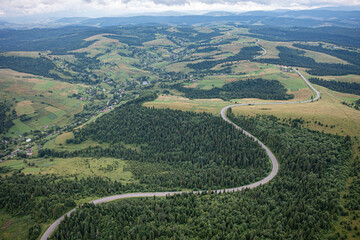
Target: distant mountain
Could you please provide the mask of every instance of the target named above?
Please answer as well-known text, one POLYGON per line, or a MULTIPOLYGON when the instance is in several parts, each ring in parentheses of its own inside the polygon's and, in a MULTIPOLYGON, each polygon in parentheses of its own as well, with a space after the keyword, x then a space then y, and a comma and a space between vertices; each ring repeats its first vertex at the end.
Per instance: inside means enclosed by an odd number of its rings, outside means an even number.
POLYGON ((222 16, 230 16, 239 15, 236 13, 229 12, 219 11, 211 11, 213 12, 209 12, 201 15, 206 16, 213 16, 217 17, 222 16))
POLYGON ((325 7, 314 9, 317 10, 321 10, 338 11, 360 11, 360 5, 357 5, 353 6, 345 6, 329 7, 325 7))
POLYGON ((67 18, 62 18, 54 21, 60 23, 69 24, 80 23, 90 18, 84 17, 65 17, 67 18))
MULTIPOLYGON (((360 11, 346 11, 324 10, 320 10, 316 9, 314 10, 310 10, 288 11, 257 11, 247 12, 240 15, 245 16, 249 16, 278 18, 297 19, 310 19, 319 21, 320 25, 319 26, 327 25, 328 26, 351 27, 360 27, 360 11)), ((313 25, 309 25, 313 27, 318 27, 313 25)))
POLYGON ((198 15, 187 15, 185 16, 146 16, 124 17, 112 17, 98 18, 88 19, 78 24, 82 26, 103 27, 121 25, 155 23, 167 25, 184 25, 203 24, 220 23, 218 22, 227 23, 234 23, 240 25, 264 25, 285 27, 300 26, 308 27, 309 26, 318 26, 323 24, 323 22, 318 20, 310 19, 298 19, 290 18, 286 19, 278 17, 251 16, 243 15, 216 16, 198 15))
POLYGON ((261 16, 282 17, 297 18, 306 16, 310 18, 316 18, 326 20, 330 20, 335 18, 342 19, 348 19, 355 18, 360 19, 360 11, 342 11, 322 10, 301 10, 297 11, 257 11, 247 12, 240 15, 251 16, 261 16))
POLYGON ((177 12, 149 13, 141 16, 115 17, 88 18, 82 17, 70 17, 49 21, 33 21, 29 24, 22 24, 0 23, 0 28, 53 28, 67 26, 81 26, 102 27, 122 25, 147 24, 174 25, 184 25, 222 23, 230 23, 245 26, 258 25, 278 27, 313 27, 330 26, 343 27, 360 28, 360 11, 339 11, 331 10, 316 9, 312 10, 301 10, 297 11, 289 10, 263 11, 254 11, 242 13, 236 13, 220 11, 209 12, 201 15, 185 15, 185 13, 177 12))

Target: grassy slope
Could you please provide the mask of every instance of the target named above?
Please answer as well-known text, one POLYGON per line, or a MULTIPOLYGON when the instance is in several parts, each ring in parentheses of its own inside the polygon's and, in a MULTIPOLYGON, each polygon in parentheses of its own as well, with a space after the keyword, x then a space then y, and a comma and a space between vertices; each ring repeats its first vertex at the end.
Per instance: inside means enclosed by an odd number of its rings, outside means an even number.
POLYGON ((282 46, 301 50, 306 52, 304 56, 313 58, 316 62, 323 63, 337 63, 348 64, 347 62, 343 60, 336 57, 334 57, 330 55, 318 52, 307 50, 296 48, 291 45, 294 43, 288 42, 276 42, 261 40, 260 43, 267 51, 267 54, 261 58, 278 58, 279 51, 275 48, 278 46, 282 46))
POLYGON ((18 115, 27 114, 34 118, 26 122, 22 122, 18 119, 14 121, 15 125, 10 129, 9 134, 14 135, 20 134, 25 131, 39 129, 39 130, 43 129, 45 125, 49 125, 54 124, 63 126, 68 122, 73 115, 81 110, 84 103, 73 98, 69 98, 66 96, 76 93, 84 88, 82 85, 66 83, 21 73, 6 69, 0 69, 0 87, 4 93, 6 93, 9 99, 13 99, 14 107, 18 115))

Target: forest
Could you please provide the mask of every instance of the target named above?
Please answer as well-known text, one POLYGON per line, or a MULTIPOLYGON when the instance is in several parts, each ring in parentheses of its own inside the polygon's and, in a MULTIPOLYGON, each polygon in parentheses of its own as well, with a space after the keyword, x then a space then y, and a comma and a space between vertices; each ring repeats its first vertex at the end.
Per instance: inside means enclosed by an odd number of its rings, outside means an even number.
POLYGON ((316 45, 318 46, 313 45, 297 44, 293 44, 294 47, 296 47, 308 50, 320 52, 339 58, 346 61, 359 67, 360 65, 360 53, 353 51, 344 50, 340 49, 333 49, 325 48, 324 49, 323 44, 316 45))
POLYGON ((279 81, 275 80, 268 80, 260 78, 255 79, 249 79, 231 82, 226 84, 221 88, 215 87, 209 90, 205 90, 193 88, 189 88, 183 87, 181 83, 170 86, 173 88, 183 93, 185 93, 185 97, 192 99, 205 99, 220 98, 226 101, 233 99, 248 98, 270 99, 279 100, 287 100, 295 97, 291 94, 286 94, 287 90, 279 81))
MULTIPOLYGON (((75 176, 69 176, 65 178, 61 176, 51 175, 35 176, 37 175, 25 175, 21 173, 14 172, 4 177, 0 177, 1 182, 0 189, 0 208, 4 210, 8 213, 19 217, 29 215, 33 218, 37 224, 33 227, 37 228, 38 224, 45 222, 50 219, 55 219, 76 206, 75 201, 89 196, 96 197, 111 195, 137 190, 144 191, 144 187, 134 184, 128 186, 105 178, 95 177, 81 178, 79 179, 75 176)), ((30 235, 36 238, 39 236, 40 232, 36 231, 37 234, 31 231, 30 235)))
POLYGON ((328 89, 340 92, 353 94, 360 95, 360 84, 359 84, 355 82, 348 83, 350 82, 343 82, 332 80, 325 80, 321 78, 309 78, 309 81, 315 84, 328 88, 328 89))
POLYGON ((221 194, 209 193, 199 194, 185 194, 162 198, 149 198, 125 200, 96 206, 89 204, 84 205, 63 222, 56 231, 52 239, 145 239, 163 239, 167 238, 186 239, 321 239, 324 233, 331 229, 335 220, 341 215, 347 215, 347 210, 341 207, 339 200, 339 193, 342 188, 347 175, 346 167, 351 156, 351 138, 326 134, 298 127, 292 127, 273 116, 263 116, 251 117, 241 116, 235 117, 230 111, 228 115, 232 121, 248 130, 269 146, 279 159, 281 168, 278 176, 270 183, 254 189, 240 192, 221 194))
POLYGON ((14 125, 12 121, 12 120, 16 118, 16 111, 14 110, 10 112, 10 105, 8 101, 6 100, 0 100, 0 135, 1 133, 5 133, 14 125))
MULTIPOLYGON (((65 27, 52 29, 0 30, 0 51, 41 50, 35 58, 24 57, 35 53, 0 53, 0 68, 10 68, 21 73, 36 74, 41 81, 31 86, 37 92, 35 96, 25 90, 17 91, 12 72, 5 71, 2 86, 6 88, 7 101, 0 101, 0 132, 2 136, 0 175, 0 219, 13 221, 12 226, 0 234, 0 240, 8 233, 19 234, 14 229, 22 228, 28 235, 28 239, 37 240, 47 225, 74 207, 79 207, 55 232, 51 239, 323 239, 334 240, 340 238, 343 217, 353 218, 352 211, 359 211, 360 161, 352 156, 357 139, 342 135, 356 125, 345 126, 339 113, 336 125, 314 112, 314 119, 300 118, 280 119, 274 116, 235 116, 230 108, 227 115, 231 120, 255 136, 270 148, 279 161, 279 172, 270 182, 254 189, 238 192, 218 194, 210 190, 236 187, 256 182, 267 176, 271 170, 271 163, 265 151, 258 144, 226 122, 217 113, 220 108, 242 98, 254 98, 268 100, 287 100, 295 98, 282 83, 274 79, 278 77, 299 88, 298 95, 300 101, 306 86, 301 84, 301 78, 291 73, 279 71, 265 63, 306 68, 309 73, 317 76, 355 74, 360 73, 359 54, 351 51, 299 44, 293 44, 298 48, 326 53, 344 60, 350 64, 318 63, 299 49, 279 47, 279 59, 255 58, 264 52, 255 42, 263 36, 281 41, 313 37, 324 40, 330 35, 326 32, 334 29, 330 42, 356 45, 360 41, 353 29, 333 28, 277 28, 231 24, 193 26, 154 24, 143 24, 101 27, 103 23, 112 19, 104 19, 98 27, 65 27), (102 197, 125 193, 209 190, 201 194, 188 193, 171 197, 126 199, 96 206, 92 204, 78 205, 102 197), (192 111, 185 111, 147 107, 144 103, 149 106, 174 106, 192 111), (69 82, 70 84, 43 82, 48 78, 69 82), (90 158, 94 165, 82 165, 90 158), (73 167, 75 172, 67 173, 65 169, 73 167), (337 132, 341 136, 327 134, 323 132, 337 132), (322 132, 306 129, 314 126, 322 132), (58 170, 70 161, 63 172, 58 170), (51 99, 60 94, 64 99, 51 99), (33 156, 26 154, 31 147, 33 156), (106 166, 102 160, 113 162, 106 166)), ((312 82, 336 91, 360 95, 359 84, 311 78, 312 82)), ((342 105, 351 98, 342 97, 332 102, 338 111, 350 111, 349 119, 355 119, 359 112, 342 105)), ((360 99, 350 106, 360 109, 360 99)), ((276 23, 290 24, 279 17, 276 23)), ((277 108, 265 106, 263 112, 277 108)), ((277 46, 276 41, 268 45, 277 46)))
POLYGON ((251 60, 257 55, 259 55, 259 51, 263 51, 260 47, 256 46, 251 46, 253 47, 243 47, 238 53, 233 56, 230 56, 226 58, 218 60, 208 61, 204 61, 197 63, 189 63, 188 62, 187 67, 197 70, 208 70, 214 67, 219 64, 236 61, 245 60, 251 60))
POLYGON ((298 27, 284 28, 271 26, 261 26, 259 27, 254 27, 249 30, 250 33, 249 36, 256 37, 260 37, 266 40, 275 41, 293 41, 316 42, 326 42, 333 43, 339 45, 358 47, 360 46, 359 30, 356 28, 348 28, 331 26, 311 28, 303 27, 298 27))
POLYGON ((106 142, 112 145, 106 149, 89 149, 77 152, 61 152, 44 149, 39 152, 39 156, 54 156, 61 157, 78 155, 79 156, 111 156, 128 160, 130 170, 141 184, 145 184, 148 189, 214 189, 239 186, 254 182, 266 176, 271 169, 270 163, 264 151, 254 142, 218 117, 205 113, 196 113, 177 110, 148 108, 141 106, 146 97, 129 102, 119 107, 83 128, 74 131, 75 138, 68 141, 68 143, 80 143, 88 139, 100 142, 106 142), (125 148, 124 144, 134 146, 125 148))
POLYGON ((0 54, 0 68, 9 68, 16 71, 21 72, 52 78, 58 80, 62 80, 57 74, 51 73, 51 71, 57 69, 55 70, 60 71, 65 75, 69 75, 69 74, 65 72, 58 69, 57 68, 55 64, 50 60, 44 57, 33 58, 31 57, 25 57, 5 56, 1 56, 0 54))
POLYGON ((308 68, 307 72, 312 75, 323 76, 331 75, 334 76, 340 76, 350 74, 356 74, 360 71, 360 67, 354 65, 344 64, 317 63, 314 59, 304 56, 305 51, 280 46, 275 47, 280 51, 279 58, 256 59, 255 61, 263 63, 268 63, 280 65, 300 67, 308 68))

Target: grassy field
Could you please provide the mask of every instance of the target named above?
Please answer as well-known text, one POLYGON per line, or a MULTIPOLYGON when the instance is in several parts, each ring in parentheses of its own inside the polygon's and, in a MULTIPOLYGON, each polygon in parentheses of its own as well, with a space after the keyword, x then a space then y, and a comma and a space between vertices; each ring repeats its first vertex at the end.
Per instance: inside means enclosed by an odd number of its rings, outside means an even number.
POLYGON ((151 102, 146 103, 143 105, 147 107, 166 108, 175 109, 187 111, 202 112, 210 112, 208 113, 218 114, 222 108, 230 104, 230 102, 226 102, 220 99, 198 99, 190 100, 190 99, 178 96, 160 95, 157 99, 151 102))
MULTIPOLYGON (((242 70, 249 69, 250 72, 245 75, 237 76, 226 75, 222 76, 205 76, 203 79, 193 83, 188 83, 184 86, 201 89, 210 89, 214 87, 221 87, 228 82, 242 80, 249 78, 257 78, 261 77, 265 79, 274 80, 278 80, 288 89, 288 93, 294 94, 294 99, 288 101, 296 101, 309 99, 313 94, 301 78, 295 72, 282 72, 277 66, 247 62, 245 62, 238 66, 242 70)), ((150 107, 177 109, 186 111, 207 112, 215 114, 219 114, 221 109, 226 106, 231 104, 238 103, 273 102, 284 102, 282 101, 264 100, 248 98, 246 99, 232 99, 229 103, 220 99, 195 99, 191 100, 178 95, 178 92, 173 92, 178 96, 170 95, 161 95, 154 101, 146 103, 143 105, 150 107)))
MULTIPOLYGON (((244 74, 244 78, 262 78, 270 80, 277 80, 281 82, 288 90, 292 92, 297 91, 301 89, 307 88, 307 86, 305 82, 294 72, 284 72, 280 70, 280 68, 274 65, 266 64, 258 64, 256 69, 255 65, 250 69, 255 71, 250 72, 245 75, 244 74)), ((254 64, 248 63, 252 66, 254 64)), ((247 64, 246 62, 245 65, 247 64)))
MULTIPOLYGON (((343 82, 355 82, 360 84, 360 75, 347 75, 343 76, 323 76, 319 77, 327 80, 333 80, 343 82)), ((307 74, 307 77, 317 77, 319 76, 313 76, 309 74, 307 74)))
POLYGON ((96 176, 109 178, 113 180, 120 181, 124 184, 137 181, 133 179, 132 173, 128 171, 124 171, 124 167, 127 163, 123 160, 112 158, 103 157, 99 158, 95 158, 87 157, 89 158, 76 157, 74 158, 39 158, 27 159, 26 163, 22 160, 10 160, 0 164, 3 168, 5 166, 11 169, 21 170, 25 174, 32 174, 36 175, 41 174, 53 174, 67 178, 71 178, 77 176, 78 178, 96 176))
POLYGON ((0 53, 0 55, 7 56, 26 57, 38 58, 40 57, 39 53, 45 53, 47 52, 30 51, 12 51, 8 52, 0 53))
POLYGON ((44 129, 45 126, 54 124, 61 126, 66 125, 70 118, 76 113, 82 110, 83 102, 74 98, 68 98, 67 96, 85 89, 83 85, 66 83, 36 76, 22 73, 6 69, 0 69, 0 89, 6 94, 8 99, 12 99, 14 107, 18 116, 25 114, 33 118, 22 123, 19 119, 14 120, 15 125, 9 131, 9 135, 17 135, 22 133, 25 131, 44 129))
POLYGON ((180 63, 175 63, 168 65, 165 67, 166 71, 173 72, 179 72, 188 73, 193 70, 191 69, 186 67, 187 64, 191 62, 178 62, 180 63))
POLYGON ((216 87, 221 88, 224 84, 229 82, 242 80, 242 78, 238 76, 233 76, 226 75, 222 76, 206 76, 202 79, 194 83, 189 83, 185 84, 185 86, 192 87, 194 87, 198 89, 208 90, 213 88, 216 87))
POLYGON ((158 39, 142 43, 144 44, 142 45, 149 46, 176 46, 176 44, 175 44, 171 41, 165 38, 160 38, 158 39))
POLYGON ((57 150, 63 150, 72 151, 85 149, 91 146, 92 147, 97 147, 99 146, 108 147, 108 144, 104 143, 101 144, 93 141, 92 140, 88 140, 82 143, 78 144, 66 144, 66 140, 69 139, 73 138, 73 134, 74 133, 70 132, 68 133, 64 133, 55 137, 55 138, 47 142, 44 146, 44 148, 47 148, 57 150))
POLYGON ((277 42, 261 40, 259 43, 262 46, 267 50, 267 54, 261 58, 278 58, 279 51, 275 48, 278 46, 282 46, 301 50, 306 52, 304 56, 312 58, 317 62, 322 63, 337 63, 348 64, 347 62, 341 59, 334 57, 330 55, 318 52, 307 50, 302 49, 293 47, 293 43, 289 42, 277 42))
POLYGON ((4 239, 21 240, 28 239, 28 229, 35 224, 35 222, 31 217, 31 216, 18 217, 7 214, 4 210, 0 210, 0 239, 4 239))
POLYGON ((313 103, 303 104, 286 105, 258 106, 252 106, 236 107, 232 109, 235 114, 250 115, 262 114, 269 115, 274 115, 282 119, 287 118, 300 118, 311 122, 305 125, 305 127, 315 130, 322 131, 334 134, 355 136, 359 136, 360 130, 360 111, 354 109, 346 106, 341 103, 343 97, 349 97, 354 95, 340 93, 328 90, 328 89, 315 85, 316 89, 320 90, 322 93, 321 99, 313 103), (314 121, 323 123, 322 127, 314 121), (336 127, 331 128, 332 124, 336 127))

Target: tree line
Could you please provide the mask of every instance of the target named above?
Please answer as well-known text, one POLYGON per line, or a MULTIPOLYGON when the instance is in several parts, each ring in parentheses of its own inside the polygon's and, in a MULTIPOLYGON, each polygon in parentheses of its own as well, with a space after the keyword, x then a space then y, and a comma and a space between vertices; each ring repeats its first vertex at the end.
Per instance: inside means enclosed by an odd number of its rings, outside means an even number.
MULTIPOLYGON (((316 42, 326 42, 333 43, 338 45, 360 47, 359 32, 357 28, 348 28, 331 26, 311 28, 307 27, 294 27, 290 28, 270 27, 264 27, 253 27, 248 31, 252 34, 248 34, 248 36, 259 38, 259 33, 261 36, 261 38, 272 41, 293 41, 316 42)), ((299 19, 296 19, 296 25, 298 24, 299 19)))
POLYGON ((275 80, 268 80, 260 78, 255 79, 249 79, 238 81, 231 82, 226 84, 221 88, 215 87, 209 90, 205 90, 193 88, 189 88, 183 87, 181 83, 170 86, 179 91, 185 93, 186 98, 197 99, 203 99, 220 98, 226 101, 233 99, 248 98, 270 99, 279 100, 284 100, 291 99, 295 96, 292 94, 286 94, 287 90, 279 81, 275 80))
POLYGON ((332 80, 325 80, 321 78, 309 78, 309 81, 315 84, 328 88, 328 89, 340 92, 353 94, 360 95, 360 84, 359 84, 355 82, 348 83, 350 82, 343 82, 332 80))
POLYGON ((146 184, 149 188, 176 189, 212 189, 238 186, 253 182, 264 177, 270 170, 271 166, 264 151, 260 146, 225 122, 221 118, 205 113, 196 113, 177 110, 148 108, 141 106, 144 101, 154 99, 157 95, 150 95, 134 100, 115 109, 84 128, 74 131, 75 137, 67 142, 75 144, 90 139, 99 142, 106 142, 112 144, 108 149, 97 148, 74 152, 62 152, 44 149, 39 152, 39 156, 51 156, 64 157, 78 155, 84 156, 88 155, 95 156, 111 156, 128 160, 130 169, 141 184, 146 184), (132 144, 133 148, 125 147, 132 144))
MULTIPOLYGON (((164 239, 168 238, 183 239, 322 239, 325 232, 332 231, 333 222, 341 215, 347 214, 347 210, 340 204, 340 192, 347 176, 346 166, 351 156, 351 141, 349 137, 335 136, 298 127, 292 127, 283 123, 273 116, 259 116, 255 117, 235 116, 230 111, 229 116, 232 121, 248 130, 271 148, 280 162, 280 172, 270 183, 253 189, 235 193, 217 194, 213 193, 195 194, 185 194, 160 198, 127 199, 117 202, 99 205, 86 204, 63 221, 51 239, 164 239)), ((358 203, 352 200, 353 204, 358 203)))
POLYGON ((350 74, 357 74, 360 70, 358 66, 346 64, 317 63, 314 59, 304 56, 305 52, 306 51, 280 46, 275 47, 280 51, 279 54, 279 58, 265 58, 253 60, 262 63, 268 63, 280 65, 292 66, 308 68, 307 72, 312 75, 323 76, 331 75, 334 76, 340 76, 350 74))
POLYGON ((251 46, 253 47, 243 47, 238 53, 233 56, 230 56, 224 59, 209 61, 204 61, 197 63, 190 63, 186 65, 186 66, 195 70, 208 70, 216 66, 216 65, 228 62, 238 61, 243 60, 249 60, 253 59, 256 55, 259 55, 259 51, 263 51, 260 47, 256 46, 251 46))
POLYGON ((50 72, 53 70, 57 70, 62 72, 65 76, 69 76, 69 73, 67 73, 58 69, 57 68, 55 64, 50 60, 44 57, 33 58, 31 57, 4 56, 0 56, 0 68, 8 68, 16 71, 21 72, 47 77, 59 80, 63 80, 57 74, 53 73, 50 72))
POLYGON ((294 47, 296 47, 304 49, 323 53, 339 58, 357 66, 360 66, 360 53, 353 51, 344 50, 340 49, 334 49, 324 48, 322 43, 316 46, 314 45, 297 44, 293 44, 294 47))
POLYGON ((5 133, 15 124, 11 121, 17 117, 16 112, 14 109, 11 113, 9 113, 11 109, 10 110, 10 105, 8 101, 6 100, 0 100, 0 135, 1 133, 5 133))

